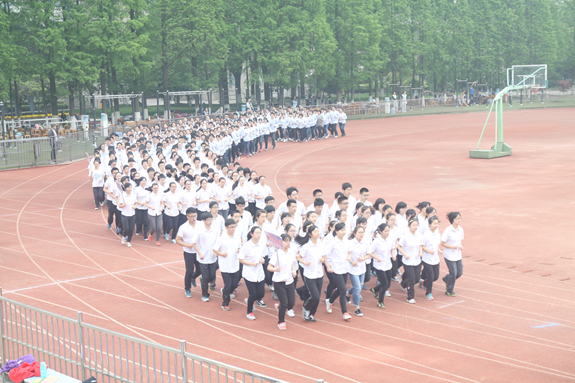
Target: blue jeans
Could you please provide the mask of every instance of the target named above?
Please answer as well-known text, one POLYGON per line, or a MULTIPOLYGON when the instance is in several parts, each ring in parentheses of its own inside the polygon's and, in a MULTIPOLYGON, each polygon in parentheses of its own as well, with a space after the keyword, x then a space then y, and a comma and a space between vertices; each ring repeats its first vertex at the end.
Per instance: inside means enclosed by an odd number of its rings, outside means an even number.
POLYGON ((352 293, 352 299, 353 305, 357 307, 359 306, 360 298, 361 286, 363 285, 364 281, 365 274, 359 275, 352 275, 350 272, 349 277, 353 287, 348 290, 348 294, 352 293))
POLYGON ((339 129, 341 133, 341 136, 345 136, 346 135, 345 132, 345 127, 346 123, 339 123, 339 129))

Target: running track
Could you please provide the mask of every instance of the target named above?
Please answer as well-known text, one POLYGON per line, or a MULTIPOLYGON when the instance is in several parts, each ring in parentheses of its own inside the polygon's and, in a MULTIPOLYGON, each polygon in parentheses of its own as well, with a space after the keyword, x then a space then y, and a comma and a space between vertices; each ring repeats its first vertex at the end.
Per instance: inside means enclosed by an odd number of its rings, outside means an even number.
MULTIPOLYGON (((392 282, 386 310, 378 309, 371 294, 364 291, 363 316, 344 323, 337 307, 330 316, 320 304, 316 323, 305 323, 301 317, 301 301, 296 302, 297 318, 288 318, 288 332, 278 332, 271 293, 266 291, 267 309, 257 309, 255 322, 245 320, 245 287, 243 282, 229 312, 220 310, 221 277, 209 303, 201 303, 199 289, 193 289, 193 299, 183 297, 184 266, 180 247, 164 241, 160 249, 136 236, 130 250, 105 226, 105 210, 94 211, 85 161, 66 165, 0 172, 0 284, 6 297, 71 317, 82 310, 86 322, 177 348, 179 339, 187 339, 190 352, 292 382, 310 382, 320 378, 330 382, 444 382, 575 382, 575 243, 571 221, 575 211, 575 135, 573 128, 575 109, 506 111, 506 141, 512 146, 514 156, 491 160, 469 160, 467 151, 475 147, 486 114, 482 113, 353 121, 347 124, 348 137, 300 144, 282 142, 277 148, 240 162, 266 176, 279 204, 287 186, 296 185, 305 204, 311 203, 311 190, 321 187, 329 205, 344 180, 353 184, 356 197, 361 186, 369 187, 372 201, 380 196, 393 205, 401 199, 411 207, 423 200, 430 200, 439 213, 442 231, 447 225, 446 212, 459 209, 466 235, 464 243, 464 276, 456 283, 457 298, 443 296, 443 283, 435 283, 435 301, 425 301, 422 290, 416 289, 417 305, 408 305, 396 282, 392 282)), ((489 125, 483 147, 491 146, 493 126, 489 125)), ((442 276, 447 268, 441 263, 442 276)))

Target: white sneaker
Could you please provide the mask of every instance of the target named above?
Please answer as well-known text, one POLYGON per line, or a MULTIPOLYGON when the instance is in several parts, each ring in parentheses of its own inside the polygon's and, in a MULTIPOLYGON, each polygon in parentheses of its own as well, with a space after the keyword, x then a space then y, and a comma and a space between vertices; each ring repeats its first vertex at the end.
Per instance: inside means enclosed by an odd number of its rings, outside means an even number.
POLYGON ((129 242, 127 242, 127 247, 132 247, 131 243, 129 242))
POLYGON ((287 311, 287 316, 289 317, 293 317, 291 318, 295 317, 295 313, 293 309, 291 309, 287 311))
POLYGON ((386 289, 385 296, 386 297, 390 297, 391 295, 389 291, 387 290, 386 289))
POLYGON ((408 299, 407 302, 411 304, 415 304, 417 302, 413 299, 408 299))
POLYGON ((126 241, 125 237, 122 236, 121 239, 121 243, 124 244, 126 243, 126 241))
POLYGON ((326 304, 326 308, 327 312, 331 314, 332 312, 332 307, 331 309, 332 304, 331 304, 329 299, 326 299, 325 302, 326 304))

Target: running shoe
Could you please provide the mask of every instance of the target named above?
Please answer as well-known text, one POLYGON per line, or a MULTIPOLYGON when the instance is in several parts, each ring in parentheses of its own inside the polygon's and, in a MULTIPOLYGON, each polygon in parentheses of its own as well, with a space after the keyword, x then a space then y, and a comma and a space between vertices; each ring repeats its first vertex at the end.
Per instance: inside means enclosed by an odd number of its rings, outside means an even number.
POLYGON ((266 308, 267 306, 264 302, 263 300, 258 300, 257 302, 256 300, 256 305, 263 308, 266 308))
POLYGON ((291 318, 295 317, 295 313, 293 309, 291 309, 287 311, 287 316, 289 317, 293 317, 291 318))
POLYGON ((211 291, 215 291, 215 284, 210 284, 209 286, 209 290, 211 291))
POLYGON ((332 304, 331 304, 329 299, 326 299, 325 301, 326 307, 326 311, 331 314, 332 312, 332 307, 331 309, 332 304))
POLYGON ((117 235, 120 234, 121 230, 120 228, 116 228, 116 233, 117 235))
POLYGON ((386 309, 386 306, 382 303, 377 303, 377 307, 382 309, 386 309))
POLYGON ((125 237, 122 236, 121 239, 121 243, 124 244, 126 243, 126 241, 125 237))
POLYGON ((451 297, 455 297, 457 295, 453 292, 446 291, 445 294, 451 297))
POLYGON ((221 305, 222 310, 226 311, 230 311, 231 310, 229 306, 222 305, 222 307, 221 305))
POLYGON ((401 291, 403 292, 407 292, 409 290, 407 288, 401 287, 401 291))
MULTIPOLYGON (((196 279, 194 279, 196 278, 192 279, 191 283, 193 287, 197 287, 196 279)), ((159 243, 158 241, 157 244, 159 243)))
POLYGON ((365 284, 363 284, 361 288, 363 290, 367 290, 367 288, 365 284))
POLYGON ((280 304, 279 303, 275 303, 274 306, 277 312, 279 313, 279 308, 280 304))
POLYGON ((400 281, 398 277, 397 276, 393 276, 395 277, 391 278, 391 281, 398 282, 400 281))
POLYGON ((309 315, 309 319, 307 319, 311 322, 316 322, 316 320, 313 315, 309 315))
POLYGON ((408 299, 407 302, 411 304, 415 304, 417 302, 413 299, 408 299))
POLYGON ((386 297, 390 297, 391 295, 389 291, 387 290, 386 289, 385 296, 386 297))
POLYGON ((309 310, 307 310, 304 308, 302 308, 302 316, 304 320, 309 321, 310 313, 309 315, 309 310))
POLYGON ((427 300, 434 300, 434 298, 432 294, 430 292, 429 294, 425 294, 427 295, 425 296, 427 300))
POLYGON ((357 308, 354 313, 355 313, 355 315, 359 317, 363 317, 363 314, 359 308, 357 308))
POLYGON ((149 240, 149 237, 148 236, 144 236, 144 240, 147 241, 149 240))
POLYGON ((351 315, 346 312, 346 313, 343 314, 343 319, 347 321, 348 320, 352 318, 351 315))
POLYGON ((255 320, 256 318, 253 313, 250 313, 246 315, 246 318, 250 320, 255 320))
POLYGON ((129 242, 127 242, 127 247, 132 247, 131 243, 129 242))
MULTIPOLYGON (((156 243, 157 246, 161 246, 161 244, 158 240, 156 243)), ((195 288, 195 285, 194 286, 195 288)))
POLYGON ((288 329, 286 327, 286 322, 281 322, 283 323, 279 323, 277 326, 279 330, 284 330, 288 329))
POLYGON ((135 235, 138 236, 141 234, 138 232, 136 232, 135 235))
POLYGON ((174 239, 171 240, 172 243, 176 244, 176 240, 174 239))
POLYGON ((99 210, 99 207, 97 206, 95 206, 95 210, 99 210))
POLYGON ((107 228, 110 229, 111 227, 111 225, 109 224, 107 224, 107 228))
POLYGON ((205 296, 202 296, 201 299, 203 302, 209 302, 209 297, 205 296))
POLYGON ((274 292, 275 290, 274 291, 274 286, 272 285, 267 285, 270 290, 270 291, 274 292))
POLYGON ((185 290, 185 296, 188 298, 192 298, 192 295, 191 290, 185 290))
POLYGON ((423 283, 424 282, 423 279, 420 279, 419 284, 419 288, 423 289, 424 288, 423 283))
POLYGON ((152 237, 153 236, 149 235, 147 240, 151 242, 152 242, 152 237))
POLYGON ((169 240, 169 234, 166 233, 164 236, 166 240, 169 240))
POLYGON ((378 299, 379 297, 379 293, 374 289, 376 288, 372 288, 370 289, 375 299, 378 299))
POLYGON ((273 300, 278 301, 279 301, 279 298, 275 292, 273 292, 272 296, 273 300))

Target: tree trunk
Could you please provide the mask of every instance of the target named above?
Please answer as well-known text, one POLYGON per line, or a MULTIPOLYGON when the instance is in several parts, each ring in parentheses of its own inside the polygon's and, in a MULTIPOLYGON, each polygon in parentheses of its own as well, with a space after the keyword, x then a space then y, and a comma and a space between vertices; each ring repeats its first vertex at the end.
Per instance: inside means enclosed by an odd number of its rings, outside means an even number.
POLYGON ((71 83, 68 84, 69 96, 69 110, 70 116, 74 116, 76 112, 75 107, 74 88, 73 84, 71 83))
POLYGON ((17 82, 18 81, 14 80, 14 85, 15 99, 16 117, 19 119, 22 113, 21 108, 21 102, 19 97, 18 86, 17 82))
POLYGON ((234 72, 232 72, 235 81, 236 97, 238 98, 237 103, 240 104, 242 103, 241 88, 241 69, 240 71, 234 72))
POLYGON ((42 92, 43 110, 44 114, 48 114, 47 106, 46 101, 45 83, 44 82, 43 76, 42 75, 40 79, 41 83, 42 92))
MULTIPOLYGON (((107 94, 107 83, 106 68, 105 64, 103 64, 101 69, 102 69, 100 73, 100 82, 101 88, 100 92, 102 96, 107 94)), ((102 105, 102 113, 107 113, 107 101, 102 99, 101 103, 102 105)), ((96 110, 98 106, 99 105, 95 105, 96 110)))
MULTIPOLYGON (((112 63, 110 66, 111 67, 112 85, 112 93, 114 94, 118 94, 118 87, 117 72, 115 67, 112 63)), ((114 108, 114 112, 120 112, 119 99, 115 99, 113 100, 114 108)))
POLYGON ((50 71, 49 76, 49 84, 50 100, 51 110, 53 115, 57 115, 58 113, 58 101, 56 85, 56 78, 54 73, 50 71))

